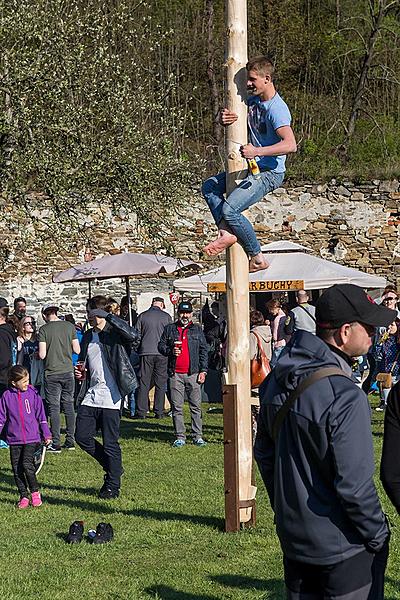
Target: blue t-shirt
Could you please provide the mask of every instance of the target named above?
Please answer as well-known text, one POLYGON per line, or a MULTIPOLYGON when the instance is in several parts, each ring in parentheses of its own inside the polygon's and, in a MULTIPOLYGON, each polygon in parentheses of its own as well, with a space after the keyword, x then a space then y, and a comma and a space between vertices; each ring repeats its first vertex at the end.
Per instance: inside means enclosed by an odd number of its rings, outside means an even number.
MULTIPOLYGON (((257 147, 270 146, 282 140, 276 133, 276 129, 283 126, 290 126, 291 122, 291 115, 287 105, 277 92, 272 99, 264 102, 257 96, 251 96, 248 100, 248 126, 250 142, 257 147)), ((285 173, 285 165, 286 155, 256 157, 260 170, 267 170, 281 173, 285 173)))

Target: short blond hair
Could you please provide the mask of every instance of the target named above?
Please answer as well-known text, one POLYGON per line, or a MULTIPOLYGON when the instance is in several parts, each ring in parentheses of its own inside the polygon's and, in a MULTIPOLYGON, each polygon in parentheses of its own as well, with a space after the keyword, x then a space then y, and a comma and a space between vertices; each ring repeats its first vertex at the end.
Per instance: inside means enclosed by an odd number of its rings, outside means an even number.
POLYGON ((271 60, 266 56, 257 56, 252 58, 247 62, 246 67, 247 71, 256 71, 260 75, 264 75, 262 76, 269 75, 273 79, 275 68, 271 60))

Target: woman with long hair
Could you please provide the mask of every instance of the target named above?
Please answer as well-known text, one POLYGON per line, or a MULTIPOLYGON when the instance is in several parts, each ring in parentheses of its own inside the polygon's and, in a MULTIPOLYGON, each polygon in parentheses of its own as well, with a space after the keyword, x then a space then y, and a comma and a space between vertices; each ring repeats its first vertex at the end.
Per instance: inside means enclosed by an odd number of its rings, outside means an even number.
POLYGON ((39 345, 35 321, 33 317, 29 316, 25 316, 20 320, 17 332, 17 342, 18 346, 17 355, 17 364, 26 368, 29 374, 31 383, 39 392, 42 386, 43 374, 43 364, 38 355, 39 345))

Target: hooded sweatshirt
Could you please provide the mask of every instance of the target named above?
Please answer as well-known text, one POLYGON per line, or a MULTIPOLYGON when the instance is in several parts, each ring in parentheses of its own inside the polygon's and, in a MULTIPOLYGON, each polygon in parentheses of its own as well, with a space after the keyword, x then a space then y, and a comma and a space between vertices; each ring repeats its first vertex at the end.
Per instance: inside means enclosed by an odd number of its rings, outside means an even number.
POLYGON ((5 438, 8 444, 12 445, 37 443, 44 439, 51 439, 51 434, 47 422, 43 405, 43 401, 33 386, 28 386, 28 389, 24 392, 12 387, 5 391, 0 399, 0 433, 5 427, 5 438))
POLYGON ((271 433, 275 416, 289 394, 306 377, 317 369, 330 366, 339 367, 350 375, 351 368, 344 355, 333 351, 325 342, 309 332, 298 331, 283 351, 275 368, 260 389, 261 411, 255 446, 255 457, 268 492, 275 515, 277 532, 284 555, 290 559, 310 564, 323 565, 338 563, 366 549, 375 552, 380 550, 389 533, 373 481, 374 459, 370 419, 370 409, 366 395, 348 377, 334 376, 324 378, 308 387, 296 400, 283 422, 276 443, 272 439, 271 433))

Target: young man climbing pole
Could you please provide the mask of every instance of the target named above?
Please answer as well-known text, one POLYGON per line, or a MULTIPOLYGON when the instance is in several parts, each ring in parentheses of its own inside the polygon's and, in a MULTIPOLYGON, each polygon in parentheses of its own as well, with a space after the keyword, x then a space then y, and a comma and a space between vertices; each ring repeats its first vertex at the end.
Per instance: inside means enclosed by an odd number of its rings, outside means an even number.
MULTIPOLYGON (((242 244, 249 257, 249 267, 250 273, 265 269, 269 266, 262 253, 252 225, 241 213, 259 201, 268 193, 280 186, 284 180, 286 155, 297 150, 296 142, 291 126, 291 116, 288 107, 276 91, 273 80, 274 66, 267 57, 261 56, 251 59, 247 64, 247 88, 250 95, 248 101, 248 129, 250 143, 240 147, 242 157, 248 160, 255 159, 260 173, 252 174, 249 168, 249 175, 242 180, 229 196, 225 199, 226 185, 226 174, 223 172, 206 180, 203 184, 202 192, 219 230, 217 239, 206 246, 203 251, 210 256, 217 255, 238 241, 242 244)), ((239 116, 225 107, 221 114, 222 125, 228 126, 235 122, 239 116)))

